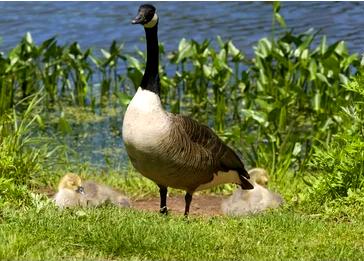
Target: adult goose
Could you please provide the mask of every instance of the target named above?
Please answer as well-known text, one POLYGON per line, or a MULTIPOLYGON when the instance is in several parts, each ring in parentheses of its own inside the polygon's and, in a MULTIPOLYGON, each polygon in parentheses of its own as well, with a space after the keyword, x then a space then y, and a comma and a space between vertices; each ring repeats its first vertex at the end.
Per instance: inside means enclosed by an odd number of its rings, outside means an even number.
POLYGON ((228 183, 237 183, 244 189, 254 189, 249 180, 249 175, 242 162, 234 151, 225 144, 219 138, 209 127, 203 125, 188 117, 180 115, 175 115, 164 110, 160 98, 160 82, 158 70, 159 63, 158 28, 158 18, 155 7, 148 4, 140 5, 138 14, 132 22, 134 24, 140 24, 144 26, 146 36, 147 54, 146 68, 139 88, 127 108, 123 122, 123 139, 129 157, 134 167, 144 176, 152 180, 159 186, 160 196, 160 212, 167 214, 167 188, 170 187, 185 190, 185 216, 188 215, 193 193, 199 190, 206 189, 219 184, 228 183))

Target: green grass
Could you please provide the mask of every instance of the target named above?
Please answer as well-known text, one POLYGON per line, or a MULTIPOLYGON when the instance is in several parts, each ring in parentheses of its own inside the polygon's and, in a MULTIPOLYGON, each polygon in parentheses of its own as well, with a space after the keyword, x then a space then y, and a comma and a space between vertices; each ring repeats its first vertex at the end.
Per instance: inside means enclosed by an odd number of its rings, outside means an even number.
POLYGON ((59 211, 50 205, 40 206, 20 211, 11 210, 3 211, 0 226, 0 260, 7 260, 125 260, 313 260, 364 260, 364 223, 361 219, 351 223, 324 221, 317 218, 299 214, 287 209, 283 209, 255 216, 240 218, 219 217, 201 218, 192 216, 187 220, 180 216, 161 216, 156 213, 146 213, 129 209, 118 209, 111 206, 96 209, 59 211))

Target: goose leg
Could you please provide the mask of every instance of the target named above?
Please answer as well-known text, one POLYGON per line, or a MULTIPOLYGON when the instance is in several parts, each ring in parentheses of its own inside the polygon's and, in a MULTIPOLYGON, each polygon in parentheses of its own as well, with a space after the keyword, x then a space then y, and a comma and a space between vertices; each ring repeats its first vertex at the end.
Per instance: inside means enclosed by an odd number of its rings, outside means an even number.
POLYGON ((190 206, 192 199, 192 193, 186 192, 185 199, 185 209, 184 216, 187 217, 189 213, 190 206))
POLYGON ((168 214, 167 203, 166 205, 167 197, 167 187, 161 185, 157 185, 159 186, 160 198, 160 213, 163 214, 168 214))

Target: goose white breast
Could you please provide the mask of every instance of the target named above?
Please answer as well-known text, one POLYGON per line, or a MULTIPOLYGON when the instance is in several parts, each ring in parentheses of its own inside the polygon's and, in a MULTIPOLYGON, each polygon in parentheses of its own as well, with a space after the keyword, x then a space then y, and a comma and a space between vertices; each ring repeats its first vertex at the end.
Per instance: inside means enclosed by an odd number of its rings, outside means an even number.
POLYGON ((160 143, 169 133, 170 121, 168 115, 164 110, 158 95, 150 91, 139 88, 130 103, 124 116, 123 129, 123 139, 126 146, 142 152, 148 153, 149 152, 153 153, 155 149, 160 143))

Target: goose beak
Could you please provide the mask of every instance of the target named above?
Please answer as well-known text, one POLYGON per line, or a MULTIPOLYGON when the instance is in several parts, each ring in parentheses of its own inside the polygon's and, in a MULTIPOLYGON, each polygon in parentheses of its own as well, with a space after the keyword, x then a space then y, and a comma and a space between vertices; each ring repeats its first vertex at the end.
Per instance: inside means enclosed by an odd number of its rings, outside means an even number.
POLYGON ((140 14, 139 14, 132 20, 132 24, 143 24, 145 23, 145 19, 144 15, 140 14))
POLYGON ((85 194, 85 192, 84 187, 80 186, 79 186, 76 191, 77 192, 81 194, 85 194))

